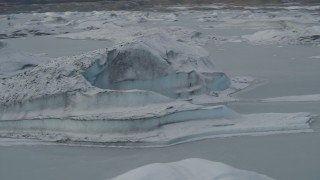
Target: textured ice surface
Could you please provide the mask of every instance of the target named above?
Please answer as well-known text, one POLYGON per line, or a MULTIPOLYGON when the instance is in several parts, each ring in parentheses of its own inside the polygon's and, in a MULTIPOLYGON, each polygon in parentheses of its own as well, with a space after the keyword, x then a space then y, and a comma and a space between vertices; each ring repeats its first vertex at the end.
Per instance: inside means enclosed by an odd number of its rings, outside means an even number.
POLYGON ((112 179, 115 180, 129 180, 127 179, 136 180, 146 180, 150 179, 157 180, 182 180, 180 179, 189 180, 272 180, 272 178, 254 172, 243 170, 237 169, 219 162, 215 162, 207 160, 194 158, 192 159, 186 159, 181 161, 168 163, 157 163, 146 165, 130 171, 112 179))

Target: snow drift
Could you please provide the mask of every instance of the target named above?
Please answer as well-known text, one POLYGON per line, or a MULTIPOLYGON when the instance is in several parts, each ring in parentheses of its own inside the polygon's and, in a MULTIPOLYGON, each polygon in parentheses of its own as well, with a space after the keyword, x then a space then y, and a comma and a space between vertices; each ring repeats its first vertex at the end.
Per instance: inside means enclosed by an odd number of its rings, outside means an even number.
POLYGON ((243 170, 237 169, 222 163, 201 159, 194 158, 192 159, 187 159, 176 162, 166 163, 157 163, 146 165, 130 171, 124 174, 117 177, 113 178, 113 180, 125 180, 129 179, 134 180, 145 180, 149 179, 158 180, 178 180, 182 179, 187 180, 250 180, 272 180, 272 178, 254 172, 243 170))

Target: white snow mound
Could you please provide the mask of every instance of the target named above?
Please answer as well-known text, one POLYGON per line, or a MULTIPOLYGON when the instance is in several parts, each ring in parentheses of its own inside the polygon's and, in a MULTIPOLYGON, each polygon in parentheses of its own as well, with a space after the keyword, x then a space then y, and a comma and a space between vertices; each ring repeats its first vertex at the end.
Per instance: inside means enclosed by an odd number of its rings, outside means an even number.
POLYGON ((237 169, 222 163, 216 162, 211 161, 203 159, 191 158, 193 159, 186 159, 181 161, 168 163, 156 163, 140 167, 136 169, 130 171, 124 174, 114 178, 113 180, 151 180, 189 180, 272 180, 272 178, 254 172, 243 170, 237 169))

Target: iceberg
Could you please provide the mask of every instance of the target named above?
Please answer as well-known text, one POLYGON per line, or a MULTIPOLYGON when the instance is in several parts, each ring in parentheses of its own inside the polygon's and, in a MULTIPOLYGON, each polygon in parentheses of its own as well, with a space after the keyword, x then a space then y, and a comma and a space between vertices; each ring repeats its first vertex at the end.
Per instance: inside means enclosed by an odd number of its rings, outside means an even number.
POLYGON ((159 128, 163 125, 192 120, 203 120, 221 118, 226 116, 225 107, 206 107, 198 105, 194 105, 189 102, 180 100, 198 94, 208 94, 212 91, 224 90, 230 86, 230 79, 222 72, 216 71, 213 63, 205 50, 198 46, 193 46, 179 42, 163 34, 156 34, 115 46, 109 49, 101 49, 78 56, 58 58, 53 60, 46 64, 40 64, 21 73, 0 80, 0 118, 1 130, 15 134, 30 132, 48 132, 98 134, 140 132, 144 132, 159 128))
POLYGON ((237 169, 222 163, 210 161, 204 159, 192 158, 175 162, 165 163, 156 163, 143 166, 130 171, 123 174, 112 179, 113 180, 128 180, 126 179, 135 180, 145 180, 149 179, 158 180, 182 180, 180 179, 189 180, 250 180, 248 179, 257 180, 273 180, 269 177, 255 172, 237 169))

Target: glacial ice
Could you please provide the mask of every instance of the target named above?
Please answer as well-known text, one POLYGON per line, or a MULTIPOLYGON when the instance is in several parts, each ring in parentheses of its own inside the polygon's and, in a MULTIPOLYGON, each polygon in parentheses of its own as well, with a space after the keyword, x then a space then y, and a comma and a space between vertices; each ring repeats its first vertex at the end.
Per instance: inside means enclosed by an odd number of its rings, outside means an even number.
POLYGON ((216 72, 215 67, 205 50, 198 46, 193 46, 179 42, 163 34, 157 34, 152 36, 148 36, 107 49, 101 49, 78 56, 54 59, 46 64, 42 64, 11 77, 0 79, 0 108, 1 130, 19 132, 32 131, 39 132, 48 131, 70 133, 99 133, 148 131, 167 124, 185 121, 222 118, 226 116, 222 107, 205 107, 191 104, 187 102, 175 102, 176 98, 186 98, 193 95, 206 93, 227 89, 230 84, 229 78, 222 72, 216 72))
POLYGON ((150 179, 157 180, 182 180, 180 179, 189 180, 272 180, 272 178, 266 176, 258 173, 244 170, 237 169, 219 162, 215 162, 203 159, 192 158, 175 162, 165 163, 155 163, 143 166, 132 170, 112 179, 115 180, 128 180, 126 179, 135 180, 146 180, 150 179))

